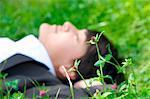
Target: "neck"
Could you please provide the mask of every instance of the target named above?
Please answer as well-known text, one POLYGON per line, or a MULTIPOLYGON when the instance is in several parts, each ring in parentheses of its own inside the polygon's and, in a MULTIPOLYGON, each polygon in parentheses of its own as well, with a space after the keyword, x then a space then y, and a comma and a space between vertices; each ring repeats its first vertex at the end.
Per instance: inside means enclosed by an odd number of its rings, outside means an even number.
POLYGON ((48 41, 46 41, 46 37, 42 35, 39 35, 39 38, 38 38, 41 43, 42 43, 46 50, 49 56, 49 57, 51 60, 53 64, 55 69, 56 69, 55 66, 56 68, 58 64, 55 64, 58 62, 55 60, 59 59, 57 58, 57 54, 55 54, 55 50, 52 48, 50 48, 50 44, 49 46, 48 41))

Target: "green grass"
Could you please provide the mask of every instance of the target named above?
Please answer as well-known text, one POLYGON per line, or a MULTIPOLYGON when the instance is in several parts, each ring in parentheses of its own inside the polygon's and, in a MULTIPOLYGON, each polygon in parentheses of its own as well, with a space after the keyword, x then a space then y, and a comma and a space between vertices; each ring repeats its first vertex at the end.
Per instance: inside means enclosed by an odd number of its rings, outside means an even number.
POLYGON ((105 35, 114 43, 118 50, 120 56, 126 58, 131 57, 133 60, 135 65, 134 68, 137 79, 136 80, 138 84, 138 89, 140 92, 141 96, 146 97, 150 91, 150 33, 150 0, 0 0, 0 36, 6 36, 11 38, 17 40, 25 36, 32 33, 37 36, 38 34, 38 29, 41 23, 46 22, 50 24, 62 24, 66 21, 72 22, 76 27, 81 28, 86 28, 95 30, 100 31, 105 31, 104 35, 105 35))

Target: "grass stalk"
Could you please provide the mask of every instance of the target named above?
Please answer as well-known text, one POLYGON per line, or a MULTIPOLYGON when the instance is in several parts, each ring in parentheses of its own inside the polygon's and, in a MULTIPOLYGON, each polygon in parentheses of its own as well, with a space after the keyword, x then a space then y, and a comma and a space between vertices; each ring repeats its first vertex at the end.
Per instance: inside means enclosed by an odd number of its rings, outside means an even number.
POLYGON ((70 78, 64 66, 62 66, 63 69, 69 82, 71 94, 72 95, 72 99, 75 99, 74 94, 73 86, 70 78))
POLYGON ((56 94, 56 95, 55 99, 58 99, 58 96, 60 92, 60 88, 59 88, 56 94))
POLYGON ((92 96, 92 92, 91 94, 89 87, 84 78, 78 70, 77 71, 77 72, 86 85, 87 87, 86 88, 88 91, 90 95, 91 96, 92 96))

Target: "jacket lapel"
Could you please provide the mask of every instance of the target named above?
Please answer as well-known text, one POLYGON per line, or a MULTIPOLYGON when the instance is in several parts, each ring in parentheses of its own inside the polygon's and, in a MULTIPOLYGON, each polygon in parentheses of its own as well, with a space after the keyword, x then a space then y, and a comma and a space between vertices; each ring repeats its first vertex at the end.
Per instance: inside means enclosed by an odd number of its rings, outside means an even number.
POLYGON ((29 61, 33 61, 33 59, 24 55, 20 54, 16 54, 14 55, 0 63, 0 72, 10 68, 20 63, 26 62, 29 61))

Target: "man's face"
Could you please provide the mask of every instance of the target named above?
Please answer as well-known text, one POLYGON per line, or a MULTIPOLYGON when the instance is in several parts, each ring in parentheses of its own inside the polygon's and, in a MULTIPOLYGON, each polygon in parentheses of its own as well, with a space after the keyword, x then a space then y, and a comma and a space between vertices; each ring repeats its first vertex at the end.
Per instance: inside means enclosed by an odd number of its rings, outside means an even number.
POLYGON ((40 26, 40 33, 42 33, 47 36, 46 37, 45 39, 47 46, 47 50, 51 51, 50 52, 50 56, 55 67, 57 67, 63 65, 69 66, 73 65, 74 60, 80 58, 85 54, 87 49, 86 42, 86 34, 87 30, 83 29, 84 30, 80 30, 74 27, 71 23, 67 22, 65 22, 64 25, 60 26, 61 25, 50 25, 45 23, 40 26))

